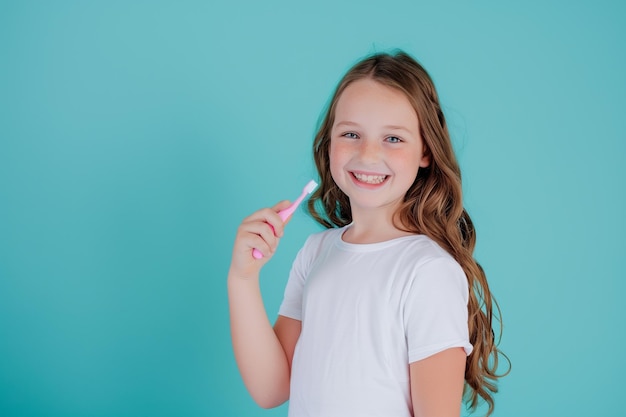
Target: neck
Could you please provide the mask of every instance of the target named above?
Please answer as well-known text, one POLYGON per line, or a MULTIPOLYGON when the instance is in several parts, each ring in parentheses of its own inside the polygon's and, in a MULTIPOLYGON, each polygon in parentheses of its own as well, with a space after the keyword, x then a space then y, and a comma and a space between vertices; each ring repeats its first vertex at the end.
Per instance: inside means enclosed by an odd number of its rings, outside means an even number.
POLYGON ((363 212, 357 213, 353 210, 353 221, 351 225, 344 233, 342 239, 346 242, 360 244, 375 243, 382 242, 397 238, 414 234, 409 232, 398 229, 393 222, 393 216, 381 216, 380 213, 372 212, 363 212))

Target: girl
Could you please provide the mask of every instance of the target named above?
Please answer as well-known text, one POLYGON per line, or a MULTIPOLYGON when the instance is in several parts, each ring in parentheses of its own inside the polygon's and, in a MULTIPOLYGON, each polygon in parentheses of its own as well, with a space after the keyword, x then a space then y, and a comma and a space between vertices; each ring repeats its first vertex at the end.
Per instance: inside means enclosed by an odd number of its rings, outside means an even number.
POLYGON ((461 176, 434 86, 427 72, 410 56, 401 53, 373 55, 356 64, 339 83, 314 142, 314 157, 321 183, 307 204, 312 217, 330 230, 311 235, 295 259, 276 322, 272 328, 265 311, 259 287, 259 270, 274 254, 285 227, 277 212, 289 205, 288 201, 257 211, 242 222, 236 236, 228 279, 232 339, 236 359, 245 384, 255 401, 263 407, 276 407, 289 399, 289 417, 310 416, 459 416, 464 390, 470 408, 476 409, 480 397, 489 404, 488 415, 493 411, 498 354, 492 324, 494 305, 484 272, 473 256, 476 231, 462 205, 461 176), (253 247, 265 255, 257 260, 252 255, 253 247))

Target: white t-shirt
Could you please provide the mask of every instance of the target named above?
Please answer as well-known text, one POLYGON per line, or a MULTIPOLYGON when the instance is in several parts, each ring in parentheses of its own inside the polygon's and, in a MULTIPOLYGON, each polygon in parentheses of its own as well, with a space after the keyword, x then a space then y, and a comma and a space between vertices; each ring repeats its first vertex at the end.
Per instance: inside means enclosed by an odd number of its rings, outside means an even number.
POLYGON ((340 239, 346 227, 329 230, 309 236, 294 262, 278 314, 302 321, 302 330, 295 349, 292 367, 289 412, 289 417, 403 417, 413 415, 409 383, 409 364, 449 348, 462 346, 469 356, 472 350, 468 334, 468 286, 466 276, 458 263, 431 239, 423 235, 413 235, 373 244, 349 244, 340 239))

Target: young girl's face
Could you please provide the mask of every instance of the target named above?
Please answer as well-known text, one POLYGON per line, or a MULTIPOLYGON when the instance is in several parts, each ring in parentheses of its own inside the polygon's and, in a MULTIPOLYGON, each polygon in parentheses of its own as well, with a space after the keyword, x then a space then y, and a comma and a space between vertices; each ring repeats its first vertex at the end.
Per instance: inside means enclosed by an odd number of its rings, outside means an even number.
POLYGON ((331 174, 338 187, 349 197, 354 218, 362 211, 380 210, 389 215, 393 214, 416 177, 419 168, 428 166, 429 158, 425 155, 417 115, 404 93, 370 79, 362 79, 352 83, 343 91, 336 105, 334 123, 332 128, 329 154, 331 174))

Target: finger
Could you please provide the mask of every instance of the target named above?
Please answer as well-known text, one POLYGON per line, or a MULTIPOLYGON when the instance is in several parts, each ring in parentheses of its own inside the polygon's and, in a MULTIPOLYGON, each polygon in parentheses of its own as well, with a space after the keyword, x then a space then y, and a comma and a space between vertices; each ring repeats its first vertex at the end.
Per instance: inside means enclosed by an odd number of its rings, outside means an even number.
POLYGON ((290 206, 290 201, 284 200, 271 207, 258 210, 243 220, 240 226, 239 233, 241 237, 240 241, 246 249, 257 249, 266 256, 273 254, 278 246, 278 238, 283 236, 284 223, 278 212, 290 206))
POLYGON ((275 228, 268 223, 264 222, 258 230, 258 235, 262 240, 265 248, 267 248, 265 251, 260 248, 255 246, 255 247, 263 252, 266 255, 274 253, 278 245, 278 238, 276 234, 275 228))
POLYGON ((261 221, 266 223, 273 229, 275 236, 279 237, 283 236, 284 223, 278 212, 286 208, 290 205, 289 201, 285 200, 278 203, 270 208, 262 209, 254 213, 243 221, 246 222, 250 222, 261 221))
POLYGON ((271 208, 277 212, 286 208, 290 206, 291 204, 292 203, 288 200, 284 200, 279 202, 271 208))
MULTIPOLYGON (((276 230, 276 234, 278 237, 282 237, 284 233, 284 227, 290 220, 291 216, 290 216, 284 220, 279 215, 280 221, 280 225, 272 224, 276 230)), ((283 200, 272 207, 272 209, 278 213, 279 212, 288 208, 292 203, 288 200, 283 200)))
POLYGON ((278 213, 282 208, 280 207, 288 207, 288 201, 286 205, 282 204, 286 202, 281 202, 273 207, 260 209, 244 219, 242 223, 257 221, 263 221, 273 225, 276 223, 283 222, 279 215, 278 217, 278 213))
POLYGON ((268 242, 262 239, 258 239, 257 242, 251 245, 247 248, 247 253, 252 255, 255 259, 269 258, 274 254, 275 250, 268 244, 268 242))
POLYGON ((265 253, 269 250, 271 251, 275 250, 277 243, 277 239, 273 227, 265 221, 259 220, 244 222, 240 227, 240 234, 247 248, 256 248, 265 253))

